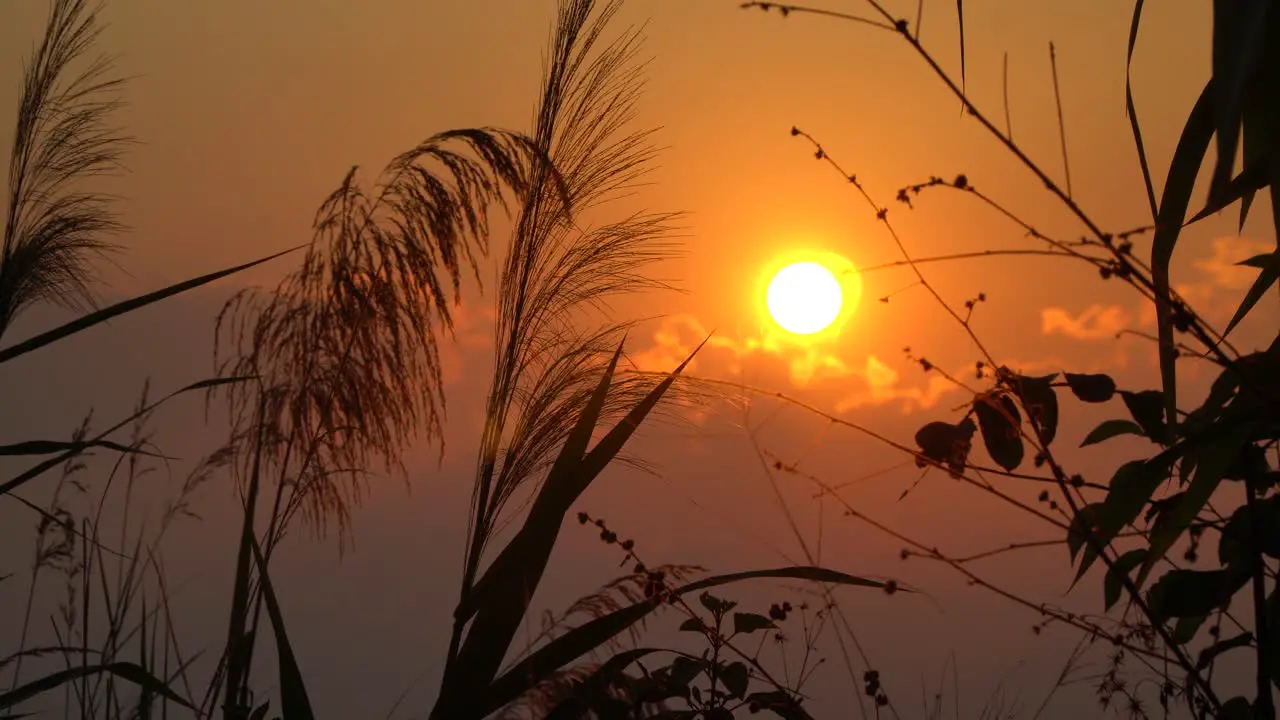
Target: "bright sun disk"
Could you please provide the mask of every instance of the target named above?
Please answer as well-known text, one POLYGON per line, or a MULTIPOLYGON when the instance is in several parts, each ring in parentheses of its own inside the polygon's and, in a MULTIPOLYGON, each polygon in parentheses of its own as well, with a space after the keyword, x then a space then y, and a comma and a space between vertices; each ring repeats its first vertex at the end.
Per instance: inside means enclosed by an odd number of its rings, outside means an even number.
POLYGON ((782 268, 774 277, 768 287, 766 300, 769 313, 782 328, 795 334, 806 335, 817 333, 829 326, 839 315, 843 301, 841 285, 832 272, 822 265, 812 262, 798 262, 782 268))

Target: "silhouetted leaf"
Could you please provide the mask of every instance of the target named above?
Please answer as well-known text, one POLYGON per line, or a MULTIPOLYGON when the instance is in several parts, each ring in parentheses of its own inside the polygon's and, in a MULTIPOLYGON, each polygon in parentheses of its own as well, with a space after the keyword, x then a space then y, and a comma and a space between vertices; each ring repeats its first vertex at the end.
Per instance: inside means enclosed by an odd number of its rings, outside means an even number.
POLYGON ((1181 645, 1186 645, 1194 640, 1199 630, 1208 618, 1208 615, 1197 615, 1177 619, 1171 632, 1171 637, 1174 643, 1181 645))
POLYGON ((1121 435, 1130 434, 1143 436, 1143 428, 1128 420, 1112 419, 1101 423, 1089 433, 1081 444, 1081 447, 1097 444, 1121 435))
POLYGON ((937 421, 926 424, 915 434, 915 441, 926 458, 946 465, 953 477, 958 477, 966 466, 968 455, 972 447, 972 437, 977 428, 972 419, 967 417, 956 424, 937 421))
POLYGON ((1152 243, 1150 266, 1156 303, 1159 356, 1165 414, 1173 428, 1177 425, 1176 349, 1173 338, 1173 324, 1170 289, 1169 268, 1175 246, 1183 226, 1191 193, 1214 131, 1213 100, 1215 93, 1215 82, 1212 78, 1206 85, 1186 121, 1166 178, 1152 243))
POLYGON ((695 617, 686 619, 679 627, 679 630, 689 632, 705 633, 708 628, 701 618, 695 617))
MULTIPOLYGON (((568 697, 561 700, 543 720, 579 720, 592 710, 599 712, 599 702, 608 697, 606 690, 621 677, 626 667, 648 655, 664 651, 654 648, 637 648, 615 654, 588 676, 574 683, 568 697)), ((688 684, 687 679, 681 687, 688 684)))
POLYGON ((249 717, 249 720, 264 720, 268 711, 271 703, 268 701, 263 703, 255 709, 249 717))
POLYGON ((174 284, 160 290, 117 303, 90 313, 58 327, 0 350, 0 364, 116 317, 217 280, 243 271, 296 251, 306 246, 297 246, 247 263, 174 284))
MULTIPOLYGON (((480 712, 484 717, 513 700, 534 684, 545 679, 553 672, 570 664, 603 645, 663 605, 661 599, 650 598, 590 620, 556 637, 512 666, 486 689, 480 712)), ((747 571, 703 578, 674 589, 671 595, 679 597, 710 588, 752 579, 789 579, 849 586, 884 589, 884 583, 824 568, 809 566, 793 566, 770 569, 747 571)), ((897 592, 911 592, 899 587, 897 592)))
MULTIPOLYGON (((603 373, 602 378, 534 499, 523 525, 477 583, 473 591, 455 611, 455 622, 462 622, 474 612, 475 617, 456 657, 453 672, 479 691, 495 678, 514 638, 547 565, 565 515, 577 499, 617 455, 682 372, 706 343, 705 339, 682 363, 660 382, 586 453, 581 453, 589 440, 622 349, 621 344, 603 373)), ((448 702, 468 702, 471 691, 457 686, 448 702)))
POLYGON ((1141 428, 1144 435, 1155 442, 1163 444, 1166 438, 1166 428, 1164 414, 1164 399, 1161 391, 1151 390, 1135 392, 1121 390, 1120 394, 1133 419, 1141 428))
POLYGON ((1099 547, 1105 547, 1128 525, 1135 521, 1155 491, 1166 480, 1169 470, 1169 463, 1152 459, 1130 461, 1119 468, 1111 480, 1107 497, 1094 512, 1093 522, 1097 545, 1084 541, 1080 542, 1084 551, 1075 581, 1079 581, 1097 557, 1099 547))
POLYGON ((1201 571, 1182 569, 1175 569, 1169 571, 1153 584, 1149 593, 1149 607, 1157 619, 1188 618, 1208 615, 1222 606, 1249 580, 1249 574, 1230 570, 1219 570, 1201 571))
POLYGON ((34 440, 4 445, 0 445, 0 456, 44 455, 69 451, 79 453, 90 448, 99 447, 130 455, 140 455, 171 460, 175 459, 142 450, 137 447, 133 447, 106 440, 92 440, 80 442, 68 441, 34 440))
POLYGON ((709 663, 705 659, 680 656, 674 659, 670 667, 670 685, 675 688, 685 688, 700 674, 708 669, 709 663))
POLYGON ((1075 515, 1068 527, 1067 543, 1072 563, 1074 563, 1081 549, 1086 546, 1089 532, 1096 532, 1097 518, 1102 506, 1102 502, 1096 502, 1083 505, 1075 515))
POLYGON ((1216 642, 1200 652, 1196 665, 1196 670, 1202 670, 1208 667, 1216 657, 1232 649, 1249 646, 1253 641, 1253 634, 1249 632, 1243 632, 1231 638, 1216 642))
POLYGON ((721 668, 718 676, 732 697, 739 698, 745 696, 749 683, 749 670, 743 662, 734 662, 721 668))
POLYGON ((0 709, 7 709, 70 682, 103 674, 110 674, 194 711, 196 707, 174 692, 163 682, 135 663, 125 662, 114 662, 105 664, 83 665, 62 670, 14 688, 7 692, 0 694, 0 709))
POLYGON ((1269 0, 1213 0, 1213 30, 1212 69, 1215 91, 1213 95, 1215 135, 1217 139, 1217 159, 1211 180, 1210 197, 1220 195, 1229 181, 1235 161, 1248 82, 1254 75, 1253 71, 1262 48, 1269 0))
POLYGON ((1055 437, 1059 419, 1059 410, 1057 396, 1052 384, 1057 377, 1057 373, 1046 376, 1036 377, 1021 376, 1001 367, 1002 373, 1028 413, 1029 420, 1034 424, 1046 446, 1052 442, 1055 437))
POLYGON ((1273 558, 1280 557, 1280 496, 1273 495, 1264 499, 1257 500, 1254 508, 1244 504, 1234 512, 1222 530, 1218 545, 1218 559, 1226 567, 1250 567, 1256 552, 1261 552, 1273 558), (1255 528, 1255 514, 1261 521, 1261 531, 1255 528))
MULTIPOLYGON (((229 377, 208 379, 193 383, 173 392, 142 408, 87 441, 89 443, 101 442, 108 436, 177 396, 190 392, 249 381, 255 379, 251 377, 229 377)), ((31 480, 79 455, 83 450, 74 447, 54 457, 44 460, 18 475, 0 485, 0 496, 9 494, 31 480)))
POLYGON ((1116 391, 1116 384, 1110 376, 1103 374, 1081 374, 1065 373, 1064 375, 1069 387, 1075 396, 1082 401, 1090 403, 1101 403, 1106 402, 1112 398, 1116 391))
POLYGON ((1246 435, 1229 428, 1197 451, 1197 465, 1195 473, 1182 498, 1166 513, 1162 513, 1162 522, 1153 527, 1149 537, 1150 553, 1141 570, 1136 583, 1141 586, 1155 563, 1162 559, 1168 550, 1204 507, 1220 483, 1224 474, 1247 439, 1246 435))
POLYGON ((1277 281, 1280 276, 1280 249, 1275 253, 1271 254, 1270 258, 1243 299, 1223 332, 1224 337, 1230 333, 1235 327, 1253 308, 1262 297, 1277 281))
POLYGON ((1021 434, 1021 416, 1014 401, 1006 395, 993 396, 986 395, 978 398, 973 406, 983 438, 985 447, 993 460, 1007 471, 1012 471, 1020 465, 1024 455, 1024 449, 1021 434))
POLYGON ((804 710, 799 701, 783 690, 776 690, 772 691, 752 693, 745 700, 762 710, 768 710, 783 720, 813 720, 811 715, 804 710))
POLYGON ((1158 211, 1151 174, 1140 127, 1132 94, 1131 75, 1130 69, 1138 35, 1144 2, 1140 0, 1136 0, 1130 26, 1126 58, 1126 109, 1137 152, 1152 219, 1156 218, 1158 211))
POLYGON ((1238 266, 1243 266, 1252 267, 1258 269, 1264 269, 1272 263, 1275 253, 1262 253, 1235 263, 1238 266))
POLYGON ((734 632, 741 634, 749 634, 764 629, 776 628, 776 626, 768 617, 753 613, 734 613, 734 632))
POLYGON ((700 602, 706 609, 710 611, 718 617, 720 617, 732 610, 737 604, 737 602, 725 600, 704 592, 699 597, 700 602))
POLYGON ((1255 716, 1251 704, 1248 699, 1242 696, 1237 696, 1228 700, 1222 704, 1222 709, 1217 715, 1217 720, 1255 720, 1255 716))
POLYGON ((283 616, 273 586, 269 577, 267 564, 255 539, 250 536, 250 541, 254 557, 257 564, 263 599, 267 608, 276 641, 279 669, 281 711, 283 720, 314 720, 314 716, 302 676, 285 629, 283 616))
POLYGON ((1137 548, 1120 555, 1108 570, 1104 580, 1104 595, 1105 609, 1110 610, 1120 598, 1124 585, 1123 579, 1144 561, 1147 554, 1146 548, 1137 548))

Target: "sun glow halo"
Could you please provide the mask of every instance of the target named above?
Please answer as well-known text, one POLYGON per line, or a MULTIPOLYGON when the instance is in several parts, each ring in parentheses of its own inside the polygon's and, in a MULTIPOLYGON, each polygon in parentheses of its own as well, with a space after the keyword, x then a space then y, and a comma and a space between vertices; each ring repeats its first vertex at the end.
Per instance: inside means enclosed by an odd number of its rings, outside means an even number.
POLYGON ((766 299, 769 315, 784 329, 797 335, 809 335, 822 331, 836 320, 842 308, 843 298, 841 283, 829 269, 815 262, 798 262, 786 266, 777 272, 769 284, 766 299))

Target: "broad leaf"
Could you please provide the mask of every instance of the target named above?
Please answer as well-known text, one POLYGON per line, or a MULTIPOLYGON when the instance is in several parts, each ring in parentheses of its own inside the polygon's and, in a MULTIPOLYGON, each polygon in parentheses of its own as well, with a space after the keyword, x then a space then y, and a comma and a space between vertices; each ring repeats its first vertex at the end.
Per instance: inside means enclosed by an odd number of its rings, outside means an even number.
POLYGON ((1028 413, 1029 420, 1033 423, 1045 445, 1049 445, 1055 439, 1059 418, 1059 410, 1057 396, 1052 384, 1057 374, 1039 377, 1028 377, 1019 375, 1002 368, 1002 373, 1028 413))
POLYGON ((1106 402, 1112 398, 1116 391, 1116 384, 1110 376, 1103 374, 1081 374, 1065 373, 1064 375, 1069 387, 1075 396, 1082 401, 1090 403, 1101 403, 1106 402))
POLYGON ((953 424, 939 421, 931 422, 922 427, 915 435, 915 441, 925 457, 938 463, 945 464, 953 477, 957 477, 964 471, 972 445, 972 437, 976 430, 976 426, 971 418, 966 417, 957 424, 953 424))
POLYGON ((1167 437, 1167 428, 1164 415, 1164 397, 1160 391, 1152 390, 1134 392, 1121 390, 1120 394, 1133 419, 1141 428, 1144 435, 1155 442, 1164 444, 1167 437))
POLYGON ((743 662, 734 662, 720 668, 718 675, 718 679, 723 682, 731 697, 738 698, 744 697, 748 689, 750 677, 749 670, 743 662))
POLYGON ((1108 570, 1104 580, 1104 605, 1106 610, 1110 610, 1120 598, 1124 585, 1124 579, 1145 560, 1147 553, 1146 548, 1138 548, 1121 554, 1108 570))
POLYGON ((734 633, 739 634, 750 634, 759 630, 777 628, 773 621, 766 617, 755 613, 734 613, 733 619, 734 625, 734 633))
POLYGON ((1249 580, 1249 574, 1226 570, 1201 571, 1182 569, 1175 569, 1168 572, 1153 584, 1149 592, 1149 607, 1156 618, 1162 620, 1177 618, 1194 618, 1208 615, 1224 606, 1231 598, 1249 580))
POLYGON ((993 460, 1007 471, 1012 471, 1021 464, 1024 454, 1024 448, 1021 433, 1021 417, 1016 405, 1009 396, 1001 394, 997 396, 987 395, 978 398, 973 406, 987 451, 993 460))

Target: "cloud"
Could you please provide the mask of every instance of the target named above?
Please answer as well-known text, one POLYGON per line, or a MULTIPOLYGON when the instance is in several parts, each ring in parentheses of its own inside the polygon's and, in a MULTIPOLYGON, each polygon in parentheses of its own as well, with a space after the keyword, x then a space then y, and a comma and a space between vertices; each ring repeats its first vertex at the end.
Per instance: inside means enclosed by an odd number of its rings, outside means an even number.
POLYGON ((1251 286, 1258 274, 1258 269, 1236 265, 1241 261, 1257 255, 1274 251, 1274 245, 1259 241, 1233 236, 1215 238, 1212 242, 1213 253, 1210 257, 1194 261, 1193 266, 1208 275, 1211 283, 1218 287, 1234 290, 1243 290, 1251 286))
POLYGON ((933 408, 943 395, 960 389, 953 383, 938 373, 928 374, 925 386, 902 386, 900 373, 874 355, 868 355, 863 369, 859 374, 865 386, 839 399, 835 406, 836 412, 841 413, 869 405, 882 405, 893 402, 899 402, 903 413, 933 408))
MULTIPOLYGON (((700 377, 717 380, 746 381, 763 389, 820 397, 827 408, 835 412, 845 412, 856 408, 899 403, 904 413, 934 407, 942 396, 958 388, 938 373, 923 376, 923 385, 904 384, 899 371, 872 353, 859 360, 842 357, 820 346, 800 346, 765 337, 713 335, 691 366, 690 373, 700 377)), ((631 362, 641 371, 668 371, 684 360, 707 334, 704 325, 690 314, 665 317, 651 337, 651 344, 630 355, 631 362)), ((967 367, 955 374, 969 373, 973 368, 967 367)))
POLYGON ((1061 334, 1072 338, 1084 340, 1112 339, 1132 322, 1131 314, 1119 305, 1093 304, 1073 318, 1066 309, 1058 307, 1047 307, 1042 310, 1042 334, 1047 335, 1061 334))

